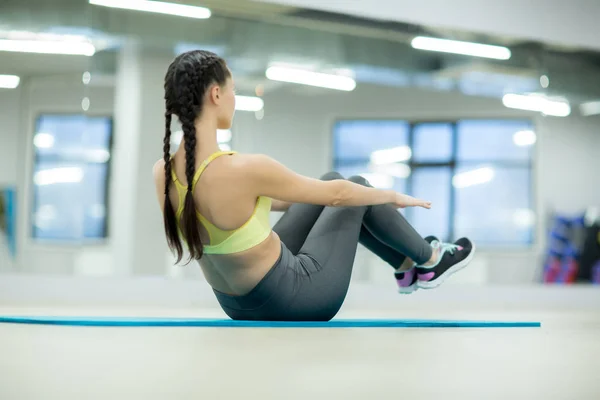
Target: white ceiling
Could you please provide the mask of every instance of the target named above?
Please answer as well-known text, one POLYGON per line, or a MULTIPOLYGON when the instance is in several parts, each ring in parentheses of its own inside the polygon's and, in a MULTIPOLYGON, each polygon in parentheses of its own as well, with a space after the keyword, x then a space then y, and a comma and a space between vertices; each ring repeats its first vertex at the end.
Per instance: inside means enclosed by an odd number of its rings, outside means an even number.
MULTIPOLYGON (((409 2, 402 0, 392 0, 393 6, 385 0, 371 0, 368 10, 358 13, 364 1, 342 0, 319 1, 315 0, 180 0, 188 4, 203 5, 212 9, 215 17, 205 21, 112 10, 101 7, 91 7, 87 12, 90 29, 118 38, 135 37, 163 51, 172 51, 175 42, 185 42, 222 48, 228 61, 238 61, 237 86, 246 93, 252 93, 258 84, 265 84, 270 91, 277 89, 283 85, 264 79, 264 67, 269 61, 304 62, 318 61, 327 65, 366 71, 368 76, 359 77, 364 82, 378 82, 385 85, 394 85, 388 81, 390 72, 397 72, 405 75, 416 72, 458 79, 466 72, 480 71, 504 74, 508 76, 529 76, 536 80, 538 75, 549 70, 552 77, 552 87, 555 91, 595 98, 600 91, 600 81, 596 65, 578 65, 570 53, 557 60, 551 59, 536 47, 518 42, 514 44, 513 60, 509 63, 477 63, 464 59, 450 59, 447 65, 438 60, 442 56, 412 50, 408 42, 419 27, 349 18, 304 11, 288 5, 283 6, 269 2, 282 2, 318 8, 356 7, 354 13, 361 18, 384 13, 392 18, 399 7, 409 2), (389 39, 379 40, 386 35, 394 35, 389 39), (223 14, 234 18, 222 18, 223 14)), ((35 75, 77 75, 89 70, 102 74, 114 74, 116 63, 114 54, 101 53, 93 57, 0 53, 0 73, 14 73, 22 76, 35 75)), ((74 24, 71 18, 56 7, 51 11, 36 14, 41 27, 56 24, 74 24)), ((21 26, 34 17, 21 8, 8 15, 0 5, 0 24, 9 22, 21 26)), ((412 9, 404 12, 403 20, 435 14, 437 19, 444 19, 444 13, 423 12, 423 7, 411 1, 412 9)), ((442 27, 423 29, 433 35, 448 33, 448 23, 442 27)), ((484 21, 493 27, 509 14, 499 13, 495 22, 484 21)), ((69 10, 71 1, 79 3, 84 0, 56 0, 69 10)), ((512 41, 504 36, 487 39, 504 43, 512 41)), ((457 32, 461 38, 476 37, 475 33, 457 32)), ((470 12, 473 19, 482 9, 475 6, 470 12)), ((530 10, 529 6, 523 6, 521 19, 530 10)), ((432 0, 425 0, 425 4, 446 4, 432 0)), ((467 4, 470 0, 456 0, 454 4, 467 4)), ((556 4, 555 0, 546 0, 549 5, 556 4)), ((509 0, 508 5, 514 5, 515 0, 509 0)), ((449 36, 458 35, 453 30, 449 36)), ((314 89, 296 88, 301 91, 314 89)))
POLYGON ((600 0, 573 0, 568 2, 563 0, 451 0, 422 0, 418 2, 411 0, 251 0, 256 3, 267 3, 295 7, 300 7, 386 21, 394 21, 498 36, 534 40, 564 46, 600 50, 600 23, 600 0))

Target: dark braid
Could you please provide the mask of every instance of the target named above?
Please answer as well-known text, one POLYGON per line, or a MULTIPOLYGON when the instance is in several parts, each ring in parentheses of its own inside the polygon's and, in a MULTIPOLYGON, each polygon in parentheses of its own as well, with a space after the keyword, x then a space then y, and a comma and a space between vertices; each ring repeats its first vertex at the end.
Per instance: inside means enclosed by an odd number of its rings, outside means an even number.
POLYGON ((224 85, 230 76, 229 71, 224 61, 213 53, 202 51, 192 51, 178 56, 169 67, 165 77, 166 123, 166 133, 164 141, 165 174, 166 178, 164 222, 169 247, 177 253, 177 262, 181 261, 183 254, 182 244, 179 236, 174 208, 169 199, 168 192, 169 183, 171 178, 170 152, 170 127, 172 114, 177 115, 182 125, 186 166, 186 178, 188 186, 184 202, 183 214, 181 222, 181 231, 187 243, 191 262, 192 258, 198 260, 203 256, 203 243, 201 242, 199 221, 196 216, 196 208, 193 193, 193 181, 196 170, 196 137, 195 120, 201 114, 204 96, 208 88, 214 84, 224 85))
POLYGON ((163 216, 166 234, 169 247, 175 249, 178 257, 177 262, 180 262, 183 254, 182 244, 180 240, 173 240, 173 238, 168 235, 168 232, 173 231, 177 232, 177 223, 175 213, 169 195, 169 191, 172 172, 171 168, 172 168, 170 151, 171 131, 171 127, 172 115, 167 105, 167 110, 165 114, 166 123, 165 130, 165 137, 163 141, 163 148, 165 168, 165 199, 163 216))
POLYGON ((186 167, 187 192, 185 197, 184 206, 184 218, 182 221, 182 231, 188 243, 188 249, 190 253, 190 259, 200 259, 203 252, 201 247, 194 246, 193 243, 200 243, 200 237, 199 224, 195 212, 195 202, 193 196, 193 181, 195 173, 196 131, 194 122, 196 115, 200 113, 201 102, 195 100, 193 94, 197 81, 194 77, 194 71, 189 69, 183 72, 183 81, 190 82, 181 88, 180 102, 181 110, 179 117, 184 133, 183 139, 184 143, 186 167), (198 110, 193 109, 196 103, 198 110))

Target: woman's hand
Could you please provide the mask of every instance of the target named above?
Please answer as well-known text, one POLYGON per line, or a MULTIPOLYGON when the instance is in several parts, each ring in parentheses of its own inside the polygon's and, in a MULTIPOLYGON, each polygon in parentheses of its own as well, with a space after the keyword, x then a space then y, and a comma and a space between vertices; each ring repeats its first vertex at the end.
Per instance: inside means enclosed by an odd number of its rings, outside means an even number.
POLYGON ((420 207, 428 209, 432 208, 431 207, 431 202, 419 199, 400 193, 396 193, 396 196, 394 204, 397 208, 416 207, 420 207))

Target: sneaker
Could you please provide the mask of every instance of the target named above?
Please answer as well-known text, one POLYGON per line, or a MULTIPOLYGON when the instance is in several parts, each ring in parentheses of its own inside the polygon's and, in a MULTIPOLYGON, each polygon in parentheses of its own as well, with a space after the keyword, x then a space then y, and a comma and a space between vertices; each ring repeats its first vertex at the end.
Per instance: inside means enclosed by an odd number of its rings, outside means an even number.
POLYGON ((402 272, 395 272, 394 275, 396 279, 398 286, 398 292, 402 294, 410 294, 418 289, 417 283, 417 277, 416 268, 412 267, 412 268, 406 271, 402 272))
MULTIPOLYGON (((416 264, 414 264, 412 268, 406 271, 401 272, 395 271, 394 275, 399 288, 399 293, 404 294, 410 294, 418 289, 418 282, 416 270, 416 264)), ((440 241, 434 236, 429 236, 424 239, 429 243, 440 241)))
POLYGON ((465 238, 461 238, 453 244, 437 242, 433 242, 432 245, 435 248, 440 248, 440 258, 438 264, 431 266, 426 266, 420 265, 415 268, 417 272, 417 287, 425 289, 433 289, 440 285, 450 276, 468 265, 474 256, 475 247, 469 239, 465 238))

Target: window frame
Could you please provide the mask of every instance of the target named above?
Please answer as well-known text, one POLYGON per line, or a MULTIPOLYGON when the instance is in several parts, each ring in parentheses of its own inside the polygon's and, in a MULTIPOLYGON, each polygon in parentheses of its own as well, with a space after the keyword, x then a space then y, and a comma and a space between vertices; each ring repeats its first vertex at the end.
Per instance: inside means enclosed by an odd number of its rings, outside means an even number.
MULTIPOLYGON (((336 129, 340 123, 360 121, 395 121, 408 125, 408 134, 407 145, 413 150, 415 131, 416 125, 429 124, 451 124, 451 138, 452 148, 450 160, 446 162, 416 162, 413 157, 406 163, 411 169, 411 174, 406 180, 407 195, 412 192, 413 180, 413 170, 421 168, 450 168, 450 177, 454 176, 458 166, 479 163, 475 161, 458 161, 458 143, 459 137, 458 126, 461 121, 493 121, 522 122, 530 125, 532 130, 537 133, 536 121, 531 118, 520 116, 511 117, 503 116, 497 117, 489 116, 466 117, 441 119, 388 117, 377 118, 373 117, 354 118, 342 117, 334 119, 330 131, 330 170, 335 169, 338 162, 336 155, 338 153, 336 129)), ((494 249, 508 249, 515 250, 524 249, 531 250, 536 246, 538 239, 538 229, 541 222, 538 212, 536 186, 537 188, 536 165, 538 148, 537 141, 528 161, 494 160, 486 163, 502 167, 527 168, 531 184, 528 189, 528 195, 530 202, 530 208, 536 216, 535 224, 531 228, 531 241, 509 244, 485 244, 479 247, 494 249)), ((450 209, 448 225, 448 231, 449 239, 453 241, 459 239, 455 236, 456 216, 456 189, 450 181, 450 209)), ((410 220, 412 209, 405 209, 406 217, 410 220)))
POLYGON ((28 175, 28 184, 30 188, 30 200, 28 208, 27 229, 27 240, 35 246, 42 246, 46 245, 66 247, 89 245, 104 245, 109 242, 111 234, 111 226, 110 213, 111 209, 110 192, 112 181, 114 149, 115 133, 115 126, 114 115, 109 113, 69 112, 37 111, 34 116, 33 120, 32 133, 27 144, 31 147, 31 169, 28 175), (109 136, 108 149, 111 158, 106 162, 106 175, 104 199, 104 204, 106 212, 103 226, 104 236, 96 238, 86 238, 74 239, 40 238, 35 236, 34 220, 32 216, 38 202, 34 179, 36 167, 39 161, 39 155, 34 144, 35 135, 38 131, 40 119, 47 116, 54 117, 72 117, 79 116, 87 118, 104 118, 108 121, 109 136))

